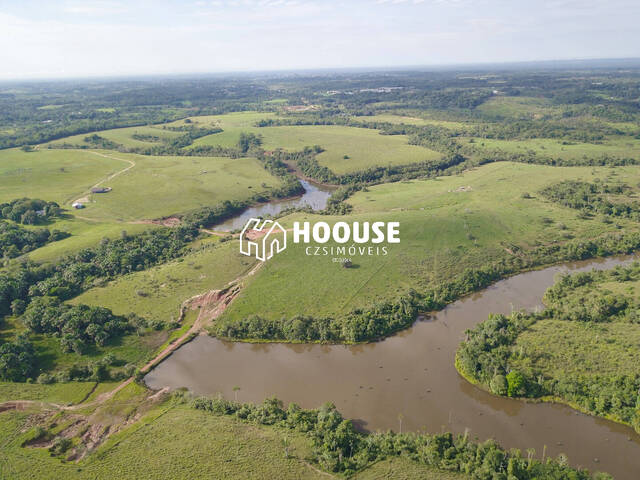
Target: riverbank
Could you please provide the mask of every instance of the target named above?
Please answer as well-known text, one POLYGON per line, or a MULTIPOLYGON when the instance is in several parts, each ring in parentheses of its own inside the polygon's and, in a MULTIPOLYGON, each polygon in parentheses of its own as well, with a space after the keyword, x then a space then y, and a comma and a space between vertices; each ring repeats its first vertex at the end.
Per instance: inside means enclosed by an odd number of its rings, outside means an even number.
POLYGON ((541 306, 540 300, 557 273, 569 271, 584 271, 592 268, 607 269, 619 264, 632 261, 633 257, 591 260, 526 272, 498 282, 481 291, 452 303, 427 320, 417 322, 410 328, 380 342, 354 345, 284 344, 280 343, 258 344, 227 342, 203 335, 178 350, 145 378, 145 383, 152 389, 185 387, 197 394, 222 394, 226 397, 258 403, 274 394, 286 402, 295 402, 306 408, 317 407, 319 399, 330 399, 345 416, 367 431, 397 429, 401 413, 403 431, 449 431, 469 434, 480 439, 493 438, 506 448, 535 449, 541 453, 545 444, 547 455, 567 454, 572 464, 613 473, 616 478, 634 480, 629 472, 640 471, 640 437, 629 428, 579 413, 563 405, 539 402, 535 403, 495 396, 475 387, 459 376, 455 367, 455 352, 466 331, 490 313, 506 313, 518 308, 533 309, 541 306), (225 366, 212 370, 211 365, 225 366), (609 438, 605 445, 601 438, 609 438))

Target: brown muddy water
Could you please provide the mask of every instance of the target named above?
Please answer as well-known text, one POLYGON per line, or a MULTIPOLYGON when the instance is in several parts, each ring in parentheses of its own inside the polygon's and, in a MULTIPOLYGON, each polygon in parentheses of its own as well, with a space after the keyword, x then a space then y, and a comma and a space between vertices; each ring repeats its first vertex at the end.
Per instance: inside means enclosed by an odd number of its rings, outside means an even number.
POLYGON ((322 210, 326 207, 327 201, 336 187, 326 186, 305 180, 299 179, 305 190, 304 194, 298 197, 276 201, 271 201, 248 208, 238 215, 231 218, 219 224, 215 225, 215 230, 229 231, 241 229, 250 218, 266 217, 276 215, 282 211, 289 208, 294 208, 311 207, 312 210, 322 210))
POLYGON ((221 393, 229 399, 234 399, 233 386, 241 387, 236 396, 239 401, 260 402, 266 397, 275 395, 286 403, 295 402, 306 408, 314 408, 326 401, 332 401, 346 418, 352 418, 359 426, 370 431, 392 429, 398 432, 402 415, 402 431, 468 431, 480 440, 495 438, 504 448, 534 448, 540 457, 546 444, 546 456, 566 453, 572 465, 612 473, 617 479, 634 480, 640 479, 640 437, 630 428, 583 414, 563 405, 531 403, 491 395, 473 386, 460 377, 454 367, 455 352, 467 329, 487 318, 489 313, 508 313, 513 309, 540 309, 542 295, 559 272, 607 269, 632 261, 632 256, 569 264, 521 274, 499 282, 484 290, 454 303, 428 319, 416 322, 413 327, 381 342, 354 346, 320 345, 254 344, 225 342, 202 335, 180 349, 145 377, 145 382, 152 389, 185 387, 197 394, 221 393))

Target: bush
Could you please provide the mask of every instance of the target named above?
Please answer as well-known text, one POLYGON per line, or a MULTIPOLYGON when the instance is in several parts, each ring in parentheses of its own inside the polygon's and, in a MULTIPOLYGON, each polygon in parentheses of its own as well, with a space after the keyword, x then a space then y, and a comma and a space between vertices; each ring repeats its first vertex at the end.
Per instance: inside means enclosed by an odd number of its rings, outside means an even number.
POLYGON ((508 373, 506 377, 508 386, 507 387, 507 395, 510 397, 521 397, 526 395, 527 391, 527 383, 525 377, 518 371, 514 370, 508 373))
POLYGON ((492 393, 499 395, 507 395, 508 391, 508 381, 504 375, 495 375, 491 381, 490 386, 492 393))

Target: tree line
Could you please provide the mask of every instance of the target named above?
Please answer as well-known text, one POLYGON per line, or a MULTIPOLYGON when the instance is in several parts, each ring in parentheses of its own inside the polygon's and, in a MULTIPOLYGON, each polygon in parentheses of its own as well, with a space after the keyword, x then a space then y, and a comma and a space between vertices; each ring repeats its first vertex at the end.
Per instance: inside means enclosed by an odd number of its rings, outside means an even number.
POLYGON ((5 221, 0 221, 0 257, 7 259, 14 258, 21 255, 52 242, 60 240, 69 237, 69 233, 56 230, 51 231, 47 228, 27 229, 17 224, 5 221))
MULTIPOLYGON (((273 425, 286 429, 301 432, 311 438, 313 461, 322 468, 348 477, 378 461, 393 458, 402 458, 441 470, 465 474, 475 479, 487 479, 504 480, 512 479, 527 480, 541 479, 552 480, 584 480, 595 478, 603 480, 612 478, 606 474, 590 475, 588 471, 570 467, 565 456, 561 455, 557 458, 536 459, 532 450, 525 456, 516 448, 507 452, 491 439, 481 443, 472 441, 468 435, 412 433, 396 433, 392 431, 370 434, 358 432, 351 421, 344 418, 332 403, 326 403, 317 409, 306 410, 293 403, 285 407, 279 399, 271 398, 258 405, 228 401, 220 397, 198 397, 191 400, 187 394, 177 394, 178 401, 188 402, 192 408, 214 415, 233 417, 243 422, 261 425, 273 425)), ((283 447, 287 455, 287 445, 283 447)))

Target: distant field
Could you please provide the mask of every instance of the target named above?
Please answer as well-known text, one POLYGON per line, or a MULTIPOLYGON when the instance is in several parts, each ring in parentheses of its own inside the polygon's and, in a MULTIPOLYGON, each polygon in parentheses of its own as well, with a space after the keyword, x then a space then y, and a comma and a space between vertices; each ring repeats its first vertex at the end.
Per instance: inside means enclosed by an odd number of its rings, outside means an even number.
MULTIPOLYGON (((501 150, 511 153, 524 153, 532 151, 539 155, 548 156, 555 158, 581 159, 585 157, 590 158, 595 158, 607 155, 625 158, 640 158, 640 140, 626 137, 606 139, 602 144, 571 142, 564 142, 560 140, 552 139, 505 140, 474 138, 474 146, 481 149, 494 150, 501 150)), ((470 142, 469 137, 465 141, 470 142)))
MULTIPOLYGON (((157 141, 141 140, 134 138, 134 134, 156 137, 160 139, 171 139, 181 135, 183 133, 164 129, 159 125, 153 126, 144 126, 130 127, 106 130, 95 132, 99 136, 130 148, 141 147, 150 147, 158 143, 157 141)), ((92 147, 92 144, 83 140, 88 136, 93 135, 93 133, 88 133, 67 137, 49 142, 54 145, 63 144, 68 144, 92 147)))
POLYGON ((24 152, 18 149, 0 150, 0 201, 6 201, 23 197, 40 198, 50 201, 55 201, 62 205, 88 189, 102 178, 123 168, 123 162, 113 159, 99 156, 87 151, 73 150, 52 150, 42 149, 32 152, 24 152))
POLYGON ((263 147, 268 150, 279 148, 291 150, 300 150, 307 146, 319 145, 326 150, 317 157, 320 163, 338 174, 356 171, 376 166, 407 164, 427 160, 439 159, 441 154, 425 148, 407 144, 407 136, 385 136, 374 130, 340 126, 287 126, 258 128, 253 125, 261 119, 274 117, 275 114, 248 112, 243 112, 214 117, 193 117, 192 121, 212 125, 217 125, 223 128, 223 132, 203 137, 195 141, 193 145, 218 145, 226 147, 235 147, 242 132, 259 134, 263 136, 263 147))
POLYGON ((460 128, 466 126, 466 124, 462 122, 430 119, 408 116, 389 114, 377 114, 379 115, 357 117, 353 117, 353 120, 367 122, 387 122, 395 124, 402 124, 422 126, 429 125, 439 126, 452 129, 460 128))
MULTIPOLYGON (((583 179, 604 178, 613 170, 605 168, 562 168, 508 163, 486 165, 461 175, 436 179, 379 185, 358 193, 347 201, 354 205, 354 212, 347 221, 400 221, 401 244, 390 245, 388 256, 350 256, 356 268, 345 269, 331 259, 339 255, 319 256, 306 256, 303 247, 294 244, 271 260, 260 270, 225 313, 232 319, 239 319, 255 313, 271 318, 290 317, 299 314, 317 315, 341 315, 355 308, 383 299, 392 299, 411 288, 422 290, 451 278, 468 267, 477 267, 510 255, 505 248, 512 243, 527 249, 539 242, 546 243, 558 241, 568 232, 577 237, 585 235, 593 237, 603 232, 614 230, 616 226, 593 220, 579 220, 576 211, 543 201, 539 198, 523 199, 523 193, 528 192, 536 198, 536 191, 548 184, 565 179, 583 179)), ((635 187, 640 179, 637 168, 615 168, 619 178, 635 187)), ((345 218, 297 214, 283 219, 282 223, 289 226, 293 220, 325 220, 331 223, 345 218)))
POLYGON ((301 150, 305 146, 320 145, 326 150, 317 156, 318 162, 338 174, 348 173, 378 166, 401 165, 425 161, 441 159, 442 154, 423 147, 407 144, 407 136, 395 135, 380 135, 378 131, 353 127, 333 126, 297 126, 293 127, 270 127, 264 128, 265 148, 275 148, 279 146, 295 150, 301 150))
POLYGON ((86 208, 78 214, 92 219, 104 221, 125 221, 154 218, 175 214, 206 205, 214 205, 224 200, 245 199, 254 194, 280 185, 280 180, 269 174, 257 160, 252 158, 206 157, 172 157, 166 156, 156 157, 113 152, 106 155, 135 162, 136 166, 102 185, 112 187, 112 192, 104 194, 92 194, 86 208))
MULTIPOLYGON (((222 132, 203 137, 195 141, 193 145, 219 145, 225 147, 236 147, 241 132, 254 133, 258 133, 264 130, 255 126, 256 122, 264 119, 277 118, 276 114, 268 112, 236 112, 223 115, 213 116, 204 116, 190 117, 191 125, 203 127, 219 127, 223 129, 222 132)), ((185 125, 184 120, 179 120, 168 125, 185 125)))
POLYGON ((130 274, 108 283, 107 286, 94 288, 73 299, 72 303, 82 303, 107 307, 119 314, 135 313, 145 318, 169 321, 178 317, 179 308, 183 301, 195 295, 223 287, 229 282, 247 271, 255 264, 255 260, 239 253, 235 241, 217 245, 209 241, 203 244, 202 249, 177 260, 143 271, 130 274))
MULTIPOLYGON (((191 125, 198 127, 220 127, 224 131, 197 139, 190 148, 202 145, 220 146, 229 148, 236 147, 241 133, 255 133, 263 136, 263 148, 270 150, 281 148, 289 150, 300 150, 307 146, 319 145, 326 150, 317 157, 319 162, 338 174, 342 174, 379 166, 400 165, 439 159, 441 154, 429 149, 408 144, 406 136, 397 135, 391 136, 381 135, 375 130, 341 126, 305 126, 255 127, 256 122, 262 119, 277 118, 276 113, 266 112, 237 112, 223 115, 190 117, 191 125)), ((155 142, 137 140, 132 137, 134 133, 171 138, 180 133, 164 129, 159 125, 152 126, 133 127, 99 131, 98 135, 128 147, 151 147, 155 142)), ((462 125, 457 122, 449 122, 391 115, 379 115, 374 117, 362 117, 362 121, 387 121, 399 123, 404 122, 419 125, 433 124, 453 128, 462 125)), ((83 140, 88 135, 76 135, 51 142, 55 144, 69 143, 75 145, 91 146, 83 140)), ((178 126, 185 125, 185 119, 167 124, 166 126, 178 126)))
POLYGON ((546 98, 528 97, 524 97, 494 96, 474 109, 488 116, 498 118, 529 119, 538 119, 548 115, 553 115, 559 113, 560 109, 552 104, 551 100, 546 98))

